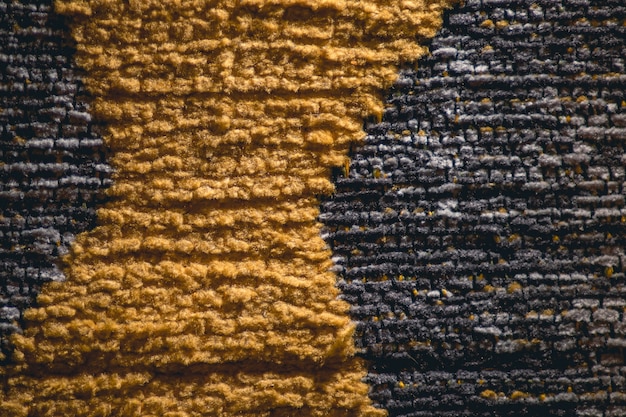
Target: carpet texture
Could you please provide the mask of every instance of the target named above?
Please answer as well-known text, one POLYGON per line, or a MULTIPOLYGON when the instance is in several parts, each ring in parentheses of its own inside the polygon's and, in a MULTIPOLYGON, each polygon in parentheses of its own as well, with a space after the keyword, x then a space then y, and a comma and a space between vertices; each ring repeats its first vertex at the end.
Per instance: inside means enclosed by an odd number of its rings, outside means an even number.
POLYGON ((103 201, 102 191, 109 183, 110 168, 105 162, 105 148, 85 104, 84 89, 72 60, 73 51, 68 45, 69 35, 62 19, 51 12, 51 3, 0 2, 0 311, 0 364, 5 364, 10 353, 9 338, 19 327, 23 311, 31 305, 44 282, 64 279, 57 263, 58 257, 66 253, 76 234, 94 226, 95 219, 95 205, 103 201))
POLYGON ((326 225, 327 242, 332 246, 343 298, 352 304, 352 316, 357 322, 356 344, 370 364, 368 377, 374 402, 384 406, 392 416, 626 416, 625 318, 626 300, 624 249, 626 226, 625 188, 626 88, 626 2, 613 0, 583 1, 469 0, 446 15, 442 29, 430 46, 430 55, 402 73, 389 96, 382 124, 368 124, 366 142, 353 150, 348 174, 338 176, 336 195, 323 204, 321 219, 326 225))
POLYGON ((129 0, 0 1, 0 347, 0 417, 81 416, 626 416, 626 269, 624 265, 626 97, 626 0, 467 0, 459 6, 445 0, 129 0))
MULTIPOLYGON (((269 415, 276 416, 385 415, 370 404, 362 361, 354 356, 353 327, 346 302, 339 299, 330 251, 320 235, 319 196, 332 193, 331 168, 347 164, 348 145, 362 138, 362 119, 382 116, 380 92, 396 79, 398 63, 417 59, 428 50, 419 43, 436 35, 446 1, 234 1, 56 1, 53 12, 66 16, 90 98, 89 114, 103 126, 102 136, 110 154, 107 160, 114 171, 106 202, 97 206, 97 226, 90 231, 72 230, 76 238, 63 262, 64 279, 43 285, 35 306, 23 312, 22 330, 11 336, 11 362, 3 369, 2 416, 116 416, 269 415)), ((40 20, 18 32, 41 37, 62 27, 45 29, 51 9, 34 5, 20 9, 40 20)), ((34 77, 26 66, 12 65, 9 70, 21 73, 24 85, 34 77)), ((5 10, 20 10, 18 2, 2 3, 5 10)), ((93 196, 104 183, 93 180, 93 196)), ((72 123, 70 110, 58 116, 72 123)), ((44 252, 48 264, 57 252, 44 252)), ((18 51, 7 50, 8 61, 18 51)), ((29 125, 40 123, 34 115, 29 125)))

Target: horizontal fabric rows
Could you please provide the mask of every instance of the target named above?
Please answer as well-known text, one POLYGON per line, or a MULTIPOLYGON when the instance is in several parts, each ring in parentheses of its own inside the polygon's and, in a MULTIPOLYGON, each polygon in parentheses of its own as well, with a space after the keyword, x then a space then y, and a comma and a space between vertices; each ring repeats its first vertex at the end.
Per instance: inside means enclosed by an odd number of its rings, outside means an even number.
POLYGON ((326 224, 325 238, 332 248, 344 299, 352 304, 352 316, 358 322, 357 343, 363 357, 371 362, 368 380, 375 387, 371 397, 395 416, 626 415, 624 377, 624 234, 626 227, 624 148, 626 133, 624 1, 515 1, 470 1, 446 15, 442 31, 433 40, 430 55, 419 62, 416 68, 403 71, 388 99, 383 123, 368 125, 366 143, 354 149, 350 166, 336 178, 337 193, 323 205, 320 220, 326 224))
POLYGON ((104 139, 111 152, 109 160, 115 171, 107 203, 97 211, 98 227, 77 237, 66 260, 67 281, 46 286, 38 298, 38 305, 25 313, 27 324, 24 334, 14 337, 16 366, 11 369, 1 401, 13 415, 221 415, 309 415, 313 416, 384 415, 384 411, 371 406, 362 363, 354 357, 353 325, 347 313, 348 303, 339 299, 329 251, 320 234, 318 196, 332 193, 331 168, 344 165, 349 144, 363 138, 362 119, 383 114, 378 93, 397 77, 397 64, 427 52, 418 42, 436 33, 446 1, 294 1, 100 1, 64 0, 55 2, 56 11, 70 18, 77 51, 76 62, 85 71, 94 119, 106 126, 104 139))
POLYGON ((69 36, 64 20, 52 14, 52 1, 26 2, 0 1, 0 332, 0 364, 8 363, 11 352, 10 335, 19 331, 23 323, 23 311, 31 306, 44 281, 64 279, 58 267, 59 256, 66 254, 76 234, 93 227, 95 222, 95 205, 103 201, 103 191, 110 183, 111 168, 105 161, 106 151, 96 125, 92 121, 80 75, 71 60, 73 50, 68 46, 69 36))

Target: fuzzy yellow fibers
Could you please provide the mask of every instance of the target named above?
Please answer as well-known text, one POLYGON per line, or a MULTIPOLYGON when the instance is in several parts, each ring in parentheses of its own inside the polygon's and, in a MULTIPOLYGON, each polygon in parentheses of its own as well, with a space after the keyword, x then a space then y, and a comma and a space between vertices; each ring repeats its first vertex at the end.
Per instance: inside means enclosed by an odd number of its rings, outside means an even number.
POLYGON ((446 0, 58 0, 56 9, 70 17, 78 50, 77 61, 86 71, 94 115, 107 126, 106 140, 116 172, 110 202, 98 211, 99 227, 79 236, 66 262, 67 281, 47 285, 38 299, 38 307, 28 310, 25 335, 15 337, 17 367, 8 370, 0 410, 3 416, 295 416, 384 415, 369 403, 362 364, 355 359, 347 303, 338 300, 329 252, 320 236, 317 196, 331 193, 330 169, 345 163, 348 144, 362 137, 362 117, 382 114, 380 91, 394 80, 399 62, 416 59, 427 51, 419 42, 435 35, 446 0))

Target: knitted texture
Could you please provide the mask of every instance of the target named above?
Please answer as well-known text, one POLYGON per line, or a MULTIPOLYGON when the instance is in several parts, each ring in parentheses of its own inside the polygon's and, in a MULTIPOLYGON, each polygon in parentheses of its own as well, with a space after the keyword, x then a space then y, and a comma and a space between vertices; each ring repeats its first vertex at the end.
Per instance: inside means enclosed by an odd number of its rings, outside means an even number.
POLYGON ((0 2, 0 365, 10 354, 9 336, 20 329, 23 310, 31 305, 43 282, 62 279, 62 274, 56 263, 58 256, 67 252, 75 234, 92 227, 95 219, 95 204, 102 200, 101 191, 107 184, 110 167, 104 164, 104 148, 82 97, 83 89, 80 78, 70 60, 73 51, 67 45, 69 35, 63 21, 51 13, 51 2, 0 2))
POLYGON ((332 245, 344 299, 352 304, 352 315, 358 323, 356 337, 363 357, 371 361, 368 380, 373 386, 372 399, 395 416, 626 416, 625 320, 626 300, 624 249, 626 227, 624 149, 626 134, 625 68, 626 46, 626 3, 622 0, 469 0, 445 16, 443 28, 433 41, 430 55, 418 63, 416 70, 404 70, 389 97, 382 124, 368 124, 366 143, 354 149, 347 174, 337 176, 337 194, 323 205, 321 220, 327 225, 327 241, 332 245))
POLYGON ((330 253, 320 234, 318 196, 332 192, 331 167, 344 164, 349 144, 363 137, 362 118, 382 115, 379 92, 395 79, 399 62, 416 59, 426 51, 418 42, 435 35, 446 1, 258 0, 185 1, 59 0, 55 9, 69 17, 77 45, 77 63, 85 70, 94 118, 107 125, 104 138, 111 151, 110 163, 115 169, 108 202, 97 211, 98 227, 78 236, 65 260, 66 281, 47 284, 38 298, 38 307, 27 310, 24 334, 12 338, 16 348, 0 411, 9 416, 164 416, 231 415, 278 416, 385 415, 370 405, 364 369, 354 355, 353 328, 346 301, 338 300, 330 253))

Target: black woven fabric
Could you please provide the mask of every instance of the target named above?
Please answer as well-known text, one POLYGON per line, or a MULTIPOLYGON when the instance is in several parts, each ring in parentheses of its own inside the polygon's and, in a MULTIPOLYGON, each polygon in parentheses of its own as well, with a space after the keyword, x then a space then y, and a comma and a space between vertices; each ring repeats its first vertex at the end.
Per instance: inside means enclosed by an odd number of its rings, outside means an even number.
POLYGON ((445 16, 444 28, 432 42, 430 56, 418 63, 417 70, 404 70, 388 100, 383 123, 367 125, 367 142, 353 150, 349 174, 336 178, 336 195, 322 206, 321 220, 327 227, 326 239, 333 249, 343 297, 352 304, 352 314, 358 325, 356 343, 371 365, 368 378, 373 387, 372 398, 394 416, 411 416, 626 415, 625 320, 626 298, 624 254, 626 215, 624 204, 626 117, 624 60, 626 56, 626 3, 622 0, 469 0, 445 16))
POLYGON ((108 185, 110 168, 105 162, 105 151, 100 136, 96 133, 86 106, 81 98, 83 87, 71 59, 74 50, 67 44, 69 33, 64 22, 52 12, 52 1, 0 1, 0 285, 0 359, 9 353, 9 335, 20 328, 23 310, 32 304, 43 281, 63 279, 58 266, 59 256, 65 253, 75 234, 93 226, 95 219, 95 204, 102 200, 102 190, 108 185))

